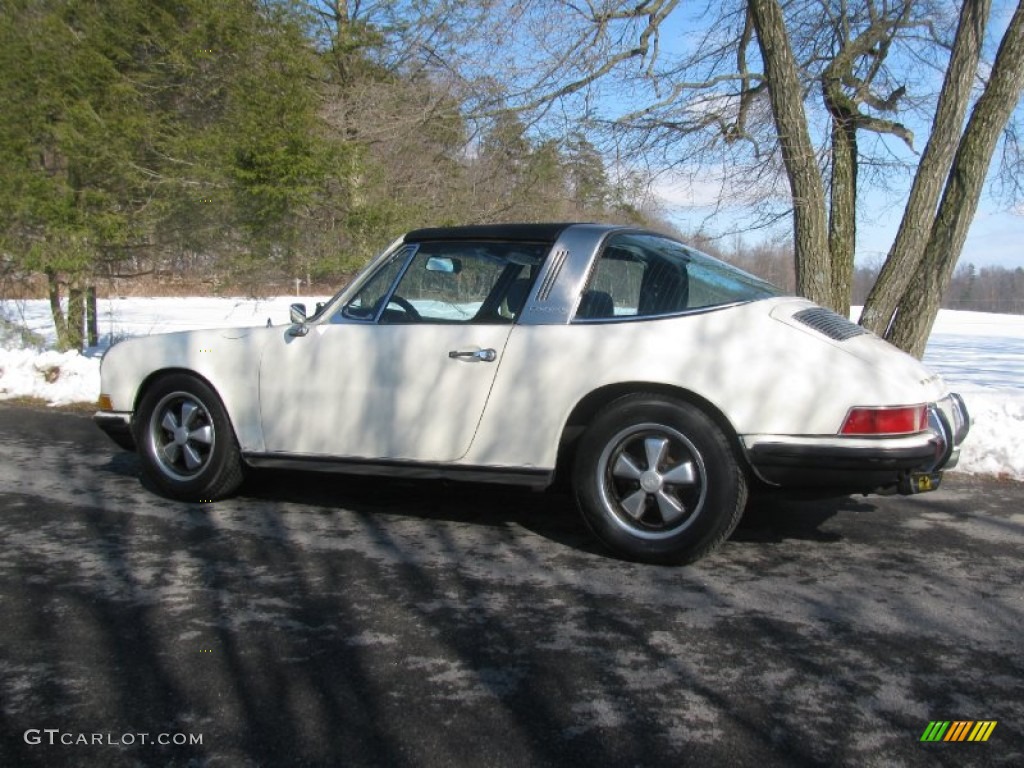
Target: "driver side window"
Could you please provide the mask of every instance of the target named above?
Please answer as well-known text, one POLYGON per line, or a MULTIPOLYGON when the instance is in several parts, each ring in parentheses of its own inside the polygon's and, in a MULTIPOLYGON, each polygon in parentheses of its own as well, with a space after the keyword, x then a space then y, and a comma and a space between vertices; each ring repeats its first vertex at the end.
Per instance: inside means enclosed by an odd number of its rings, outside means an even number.
POLYGON ((381 319, 382 323, 422 322, 435 323, 470 323, 478 318, 486 301, 493 293, 510 266, 504 259, 491 258, 475 249, 469 249, 460 244, 424 243, 402 277, 381 319))
POLYGON ((387 324, 431 323, 436 324, 487 323, 512 324, 520 313, 547 251, 547 246, 533 243, 473 242, 431 242, 409 245, 399 250, 373 274, 336 316, 336 322, 343 318, 387 324))

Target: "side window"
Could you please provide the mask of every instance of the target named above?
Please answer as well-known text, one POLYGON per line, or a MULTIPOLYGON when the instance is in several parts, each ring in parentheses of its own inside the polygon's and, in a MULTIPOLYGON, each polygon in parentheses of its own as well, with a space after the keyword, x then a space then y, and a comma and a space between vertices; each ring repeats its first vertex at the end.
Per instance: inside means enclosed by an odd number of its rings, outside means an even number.
POLYGON ((674 241, 656 235, 624 233, 611 237, 594 267, 578 306, 575 320, 592 320, 616 317, 652 317, 780 295, 778 290, 760 279, 674 241))
POLYGON ((609 302, 600 295, 605 293, 611 300, 612 313, 616 316, 634 316, 638 314, 640 303, 640 292, 646 269, 646 263, 625 253, 613 253, 609 248, 598 262, 584 295, 585 305, 578 310, 578 316, 595 317, 595 313, 599 308, 595 305, 602 303, 607 307, 609 302))
POLYGON ((403 276, 383 317, 381 322, 469 322, 476 318, 486 300, 494 290, 507 266, 503 260, 485 258, 479 253, 460 245, 450 246, 434 243, 424 243, 403 276))
POLYGON ((368 317, 377 317, 380 324, 434 323, 439 324, 475 323, 512 324, 522 308, 549 247, 540 244, 456 241, 419 243, 415 254, 402 272, 403 261, 391 273, 389 265, 381 270, 380 288, 375 275, 345 310, 347 317, 361 317, 360 312, 366 312, 368 317), (397 276, 398 283, 392 292, 389 288, 397 276))
POLYGON ((583 293, 577 311, 576 318, 585 320, 658 315, 681 311, 687 308, 689 289, 688 273, 684 262, 667 258, 661 253, 626 242, 616 243, 614 237, 607 246, 598 261, 583 293))

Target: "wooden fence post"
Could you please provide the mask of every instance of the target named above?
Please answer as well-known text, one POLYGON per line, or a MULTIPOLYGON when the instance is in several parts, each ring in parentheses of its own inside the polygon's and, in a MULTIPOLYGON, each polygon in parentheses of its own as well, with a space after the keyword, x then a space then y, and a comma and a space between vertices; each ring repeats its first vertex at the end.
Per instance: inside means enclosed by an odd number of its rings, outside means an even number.
POLYGON ((95 286, 89 285, 86 290, 86 321, 87 345, 93 347, 98 345, 97 299, 95 286))

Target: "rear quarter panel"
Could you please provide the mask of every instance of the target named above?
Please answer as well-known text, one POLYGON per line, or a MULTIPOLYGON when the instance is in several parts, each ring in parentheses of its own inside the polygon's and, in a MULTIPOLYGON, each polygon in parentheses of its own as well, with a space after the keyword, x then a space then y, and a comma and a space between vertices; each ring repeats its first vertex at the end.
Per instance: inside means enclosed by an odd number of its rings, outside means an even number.
POLYGON ((938 398, 942 383, 915 360, 873 336, 837 343, 812 330, 771 318, 770 312, 785 316, 811 305, 804 300, 774 299, 690 315, 648 320, 556 326, 515 326, 502 357, 494 387, 473 445, 464 461, 472 464, 553 468, 562 431, 575 405, 597 388, 624 383, 667 385, 696 394, 718 408, 738 435, 836 435, 851 405, 913 404, 938 398))

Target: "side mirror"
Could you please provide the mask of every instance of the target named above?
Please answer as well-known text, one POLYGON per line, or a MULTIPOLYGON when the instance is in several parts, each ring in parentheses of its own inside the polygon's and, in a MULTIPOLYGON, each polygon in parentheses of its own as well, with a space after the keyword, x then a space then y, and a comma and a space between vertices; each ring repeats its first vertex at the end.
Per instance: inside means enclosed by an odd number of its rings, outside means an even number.
POLYGON ((294 303, 290 305, 290 319, 292 326, 288 329, 287 334, 292 337, 301 337, 307 335, 310 328, 305 324, 306 318, 306 309, 304 303, 294 303))

